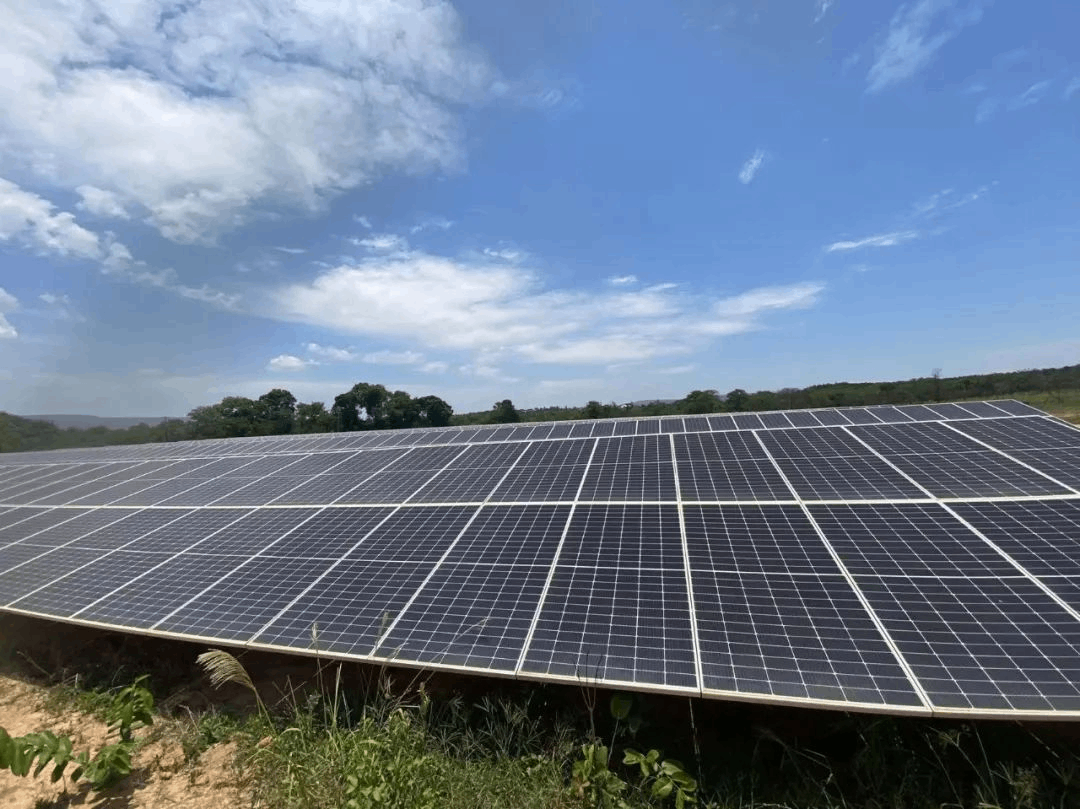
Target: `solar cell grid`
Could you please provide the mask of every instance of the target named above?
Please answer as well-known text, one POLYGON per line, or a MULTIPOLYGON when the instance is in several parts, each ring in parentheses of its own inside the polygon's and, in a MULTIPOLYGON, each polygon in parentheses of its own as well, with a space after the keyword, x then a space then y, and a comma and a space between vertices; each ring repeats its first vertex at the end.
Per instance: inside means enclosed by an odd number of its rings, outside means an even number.
POLYGON ((418 490, 407 502, 412 503, 478 503, 487 499, 507 474, 509 467, 500 465, 489 468, 448 469, 444 470, 418 490))
POLYGON ((796 427, 816 427, 821 424, 813 411, 791 411, 786 414, 791 424, 796 427))
POLYGON ((438 470, 400 470, 395 463, 394 468, 378 472, 367 478, 358 481, 356 486, 338 499, 337 504, 393 504, 402 502, 417 492, 420 488, 437 474, 438 470))
POLYGON ((1075 710, 1080 707, 1080 623, 1050 598, 1035 583, 1023 578, 937 578, 885 579, 858 577, 859 585, 936 708, 1003 710, 1075 710))
POLYGON ((420 507, 397 510, 344 558, 351 559, 365 559, 390 560, 400 562, 420 562, 434 564, 451 545, 477 510, 474 506, 460 507, 420 507))
POLYGON ((674 437, 675 455, 679 462, 703 463, 737 461, 744 459, 766 459, 769 455, 752 433, 742 432, 705 433, 678 435, 674 437))
MULTIPOLYGON (((51 547, 64 545, 97 530, 132 516, 131 512, 120 510, 102 509, 87 511, 79 509, 66 510, 68 519, 26 534, 22 543, 51 547)), ((57 515, 66 513, 62 511, 57 515)), ((2 545, 4 539, 0 539, 2 545)))
POLYGON ((855 505, 815 505, 810 507, 811 513, 848 570, 854 575, 897 576, 1008 576, 1017 574, 1016 569, 989 545, 937 504, 907 504, 855 505))
POLYGON ((64 617, 68 617, 127 583, 140 574, 169 558, 167 553, 143 553, 123 550, 110 553, 102 557, 96 558, 66 575, 62 576, 33 590, 10 604, 15 608, 64 617))
POLYGON ((86 513, 84 509, 62 509, 24 508, 15 510, 7 516, 11 518, 4 527, 0 529, 0 547, 19 541, 24 541, 36 534, 46 529, 86 513))
MULTIPOLYGON (((711 415, 707 417, 707 421, 711 430, 715 431, 732 430, 736 429, 734 419, 729 415, 711 415)), ((642 431, 639 428, 639 435, 642 431)))
MULTIPOLYGON (((278 535, 272 545, 267 540, 261 553, 277 557, 339 559, 359 542, 369 535, 372 530, 393 511, 389 508, 353 509, 328 508, 313 515, 305 510, 296 510, 296 517, 311 517, 297 527, 298 520, 294 518, 294 531, 276 529, 278 535)), ((245 533, 250 533, 251 527, 244 527, 245 533)))
POLYGON ((521 507, 487 506, 481 509, 456 543, 445 563, 466 565, 481 564, 540 566, 546 569, 551 563, 571 510, 568 506, 533 506, 521 507))
POLYGON ((679 418, 664 418, 659 421, 660 433, 664 434, 673 433, 682 433, 686 431, 683 419, 679 418))
POLYGON ((796 459, 783 458, 776 461, 790 484, 801 498, 808 500, 843 500, 904 499, 925 497, 925 492, 905 478, 882 460, 874 457, 820 457, 796 459))
POLYGON ((695 569, 693 579, 704 689, 828 701, 843 704, 856 703, 916 707, 922 704, 907 677, 848 583, 841 576, 729 575, 695 569))
POLYGON ((1042 412, 1024 403, 1014 400, 993 400, 991 403, 995 406, 1013 415, 1044 415, 1042 412))
POLYGON ((579 489, 587 468, 584 463, 564 466, 550 465, 533 465, 522 463, 510 471, 490 496, 491 502, 511 502, 570 501, 574 499, 579 489))
POLYGON ((96 559, 100 554, 96 551, 71 547, 63 547, 52 549, 43 549, 35 546, 41 553, 9 566, 0 575, 0 604, 7 605, 36 589, 96 559))
POLYGON ((544 579, 529 568, 493 565, 443 565, 423 587, 378 648, 378 654, 394 658, 450 665, 459 665, 512 672, 515 668, 542 592, 544 579))
POLYGON ((325 559, 296 558, 284 567, 278 559, 253 557, 194 599, 157 623, 156 629, 190 635, 239 641, 248 639, 317 579, 333 563, 325 559))
POLYGON ((179 509, 140 509, 122 510, 118 509, 114 512, 122 518, 96 529, 91 530, 81 536, 70 541, 70 547, 94 550, 99 553, 118 549, 142 537, 147 536, 172 522, 192 514, 191 510, 179 509))
POLYGON ((965 422, 955 427, 960 431, 1000 449, 1009 450, 1080 448, 1080 430, 1048 419, 1007 419, 989 419, 965 422))
POLYGON ((935 413, 938 417, 946 419, 967 419, 972 418, 974 414, 958 405, 947 403, 940 404, 926 405, 928 409, 935 413))
POLYGON ((761 420, 757 414, 750 413, 744 414, 737 414, 732 417, 735 422, 737 428, 745 430, 754 429, 758 429, 763 426, 761 420))
POLYGON ((607 505, 597 506, 579 505, 571 519, 557 564, 586 567, 619 568, 660 568, 682 570, 684 565, 677 508, 669 505, 607 505))
POLYGON ((957 503, 950 506, 954 511, 1031 573, 1038 576, 1061 575, 1080 575, 1080 501, 1076 500, 1054 501, 995 502, 985 503, 957 503))
POLYGON ((804 574, 809 573, 840 574, 839 570, 807 516, 799 506, 685 506, 684 513, 688 557, 691 569, 723 572, 804 574))
POLYGON ((764 459, 744 459, 739 461, 723 462, 680 462, 678 468, 681 497, 684 502, 762 501, 790 501, 796 498, 772 462, 764 459))
POLYGON ((73 613, 73 617, 124 627, 148 629, 221 578, 240 567, 250 557, 238 555, 208 555, 180 554, 135 578, 109 595, 73 613))
POLYGON ((758 435, 770 454, 776 458, 816 458, 840 456, 857 457, 872 457, 872 452, 841 428, 808 428, 795 430, 761 431, 758 435))
POLYGON ((685 572, 672 569, 639 569, 624 567, 572 566, 556 565, 521 668, 521 672, 571 678, 577 681, 603 681, 698 689, 685 572))
POLYGON ((875 450, 889 457, 908 454, 926 455, 977 451, 984 448, 966 436, 937 423, 918 423, 907 425, 888 425, 851 427, 851 432, 875 450))
POLYGON ((174 554, 187 550, 209 545, 213 541, 212 535, 251 512, 245 509, 221 509, 219 510, 198 510, 187 513, 179 512, 177 518, 170 521, 162 527, 135 539, 123 547, 128 551, 155 552, 174 554))
POLYGON ((766 428, 786 428, 793 425, 784 413, 778 412, 776 413, 764 413, 760 414, 761 421, 766 428))
POLYGON ((370 655, 381 635, 422 583, 432 565, 354 558, 345 560, 325 573, 303 596, 270 623, 253 641, 258 643, 304 649, 314 648, 351 655, 370 655), (313 643, 313 628, 317 638, 313 643))
POLYGON ((1018 461, 1034 468, 1040 472, 1051 477, 1076 491, 1080 491, 1080 448, 1057 450, 1013 450, 1008 454, 1018 461))
POLYGON ((845 408, 837 411, 840 415, 845 417, 851 424, 873 424, 880 423, 880 419, 871 411, 865 408, 845 408))
POLYGON ((1042 475, 990 450, 932 455, 900 455, 888 458, 894 465, 936 496, 954 498, 1031 495, 1068 494, 1069 490, 1042 475))

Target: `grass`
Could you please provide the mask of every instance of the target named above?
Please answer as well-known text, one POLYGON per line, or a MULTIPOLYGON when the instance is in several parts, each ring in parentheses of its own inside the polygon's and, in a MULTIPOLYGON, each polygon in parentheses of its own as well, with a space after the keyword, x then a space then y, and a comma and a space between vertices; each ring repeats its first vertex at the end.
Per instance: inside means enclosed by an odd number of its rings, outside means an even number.
MULTIPOLYGON (((630 722, 618 722, 607 711, 607 694, 585 689, 512 686, 495 696, 430 691, 423 679, 395 687, 387 675, 348 678, 336 667, 318 671, 309 689, 292 689, 286 697, 242 713, 214 709, 185 713, 160 726, 179 740, 190 763, 212 745, 233 739, 239 747, 238 776, 247 786, 252 806, 297 809, 384 807, 427 809, 596 809, 570 777, 583 745, 594 737, 611 746, 610 770, 628 786, 618 797, 630 809, 658 809, 675 803, 649 794, 636 769, 622 765, 624 750, 657 748, 680 759, 701 784, 699 806, 729 809, 756 807, 864 807, 868 809, 1080 807, 1080 766, 1072 727, 1031 728, 1009 723, 969 723, 885 718, 694 701, 692 725, 689 702, 669 697, 633 695, 630 722)), ((50 690, 53 709, 98 712, 116 690, 110 686, 89 688, 69 682, 50 690)))
POLYGON ((1080 424, 1080 389, 1066 390, 1017 394, 1016 398, 1029 404, 1075 424, 1080 424))

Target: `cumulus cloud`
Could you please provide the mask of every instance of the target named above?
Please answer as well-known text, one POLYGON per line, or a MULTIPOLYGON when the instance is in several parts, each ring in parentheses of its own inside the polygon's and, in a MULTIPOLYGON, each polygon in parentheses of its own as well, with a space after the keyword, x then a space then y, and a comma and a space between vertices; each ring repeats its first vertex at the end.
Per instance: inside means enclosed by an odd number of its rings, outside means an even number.
POLYGON ((280 2, 242 3, 219 0, 177 4, 168 0, 74 0, 66 4, 9 3, 0 40, 5 80, 0 85, 0 138, 4 143, 0 166, 79 193, 85 210, 100 216, 144 215, 170 240, 198 243, 245 222, 260 205, 283 205, 315 210, 337 193, 366 184, 391 171, 409 174, 459 170, 465 162, 457 107, 489 98, 497 76, 486 60, 463 41, 461 22, 451 3, 422 0, 344 0, 340 3, 280 2))
POLYGON ((980 21, 985 0, 918 0, 901 6, 894 15, 876 52, 876 57, 867 74, 867 92, 875 93, 911 78, 930 64, 944 46, 965 28, 980 21))
POLYGON ((298 372, 318 363, 314 361, 305 359, 294 355, 286 354, 281 354, 271 359, 266 366, 268 370, 280 372, 298 372))
POLYGON ((8 321, 6 316, 10 313, 18 309, 18 300, 11 294, 0 286, 0 339, 13 339, 18 337, 18 332, 14 326, 8 321))
POLYGON ((809 283, 759 288, 726 298, 703 298, 673 284, 654 285, 635 290, 617 289, 599 293, 545 288, 537 277, 521 267, 457 260, 416 252, 404 256, 380 257, 330 268, 309 280, 275 288, 253 303, 261 313, 280 320, 305 323, 347 334, 394 340, 420 348, 469 352, 481 358, 466 365, 475 376, 506 362, 601 363, 686 353, 720 337, 760 328, 760 320, 772 312, 814 305, 825 286, 809 283))
POLYGON ((74 215, 68 212, 56 212, 54 206, 47 200, 0 177, 0 241, 19 241, 39 251, 85 259, 102 260, 110 255, 98 235, 76 223, 74 215))
POLYGON ((740 170, 738 176, 739 181, 744 184, 750 184, 754 179, 768 156, 764 149, 758 148, 743 165, 740 170))
POLYGON ((887 247, 896 246, 920 237, 920 232, 913 230, 907 230, 875 235, 856 240, 834 242, 825 248, 826 252, 850 251, 870 247, 887 247))
POLYGON ((80 185, 75 190, 82 199, 75 207, 92 215, 107 218, 129 219, 130 215, 117 194, 89 185, 80 185))

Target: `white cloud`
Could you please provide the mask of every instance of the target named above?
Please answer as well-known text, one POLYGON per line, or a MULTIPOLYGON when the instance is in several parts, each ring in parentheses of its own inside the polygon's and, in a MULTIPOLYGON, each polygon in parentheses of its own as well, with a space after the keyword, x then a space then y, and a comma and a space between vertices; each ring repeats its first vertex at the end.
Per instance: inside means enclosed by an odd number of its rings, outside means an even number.
POLYGON ((399 351, 381 350, 375 352, 367 353, 361 358, 363 362, 371 364, 396 365, 411 365, 419 363, 423 360, 423 354, 412 351, 399 351))
POLYGON ((448 230, 453 226, 453 222, 443 217, 429 217, 422 220, 410 228, 410 233, 416 234, 429 229, 448 230))
POLYGON ((306 360, 295 355, 281 354, 271 359, 267 365, 267 370, 282 372, 298 372, 318 363, 312 360, 306 360))
POLYGON ((450 3, 421 0, 343 0, 339 3, 311 2, 237 3, 225 0, 177 4, 169 0, 72 0, 66 4, 7 3, 0 39, 0 109, 1 171, 13 169, 67 190, 88 189, 83 205, 109 211, 106 199, 132 213, 143 212, 166 237, 183 242, 204 241, 247 220, 262 205, 290 205, 313 211, 343 190, 359 187, 391 171, 410 174, 461 169, 465 158, 458 107, 490 98, 496 73, 477 51, 463 43, 460 18, 450 3))
POLYGON ((358 215, 354 215, 353 219, 365 228, 370 230, 372 227, 369 217, 358 215))
POLYGON ((918 238, 921 234, 914 230, 908 230, 876 235, 853 241, 840 241, 832 243, 825 248, 826 252, 850 251, 870 247, 887 247, 896 246, 918 238))
POLYGON ((303 248, 296 248, 280 246, 273 247, 273 249, 278 251, 284 253, 292 255, 299 255, 304 254, 308 251, 303 248))
POLYGON ((523 251, 510 248, 484 248, 483 253, 487 257, 509 262, 514 263, 522 261, 528 255, 523 251))
POLYGON ((638 280, 636 276, 632 274, 616 276, 611 276, 606 279, 608 284, 615 286, 629 286, 637 283, 638 280))
POLYGON ((375 234, 367 238, 362 239, 354 238, 348 240, 356 246, 362 247, 370 251, 380 253, 387 253, 402 252, 408 249, 408 242, 403 238, 397 235, 391 234, 375 234))
MULTIPOLYGON (((656 285, 632 291, 620 289, 598 293, 544 288, 537 277, 522 267, 457 260, 416 252, 401 256, 381 257, 331 268, 308 280, 273 289, 252 303, 256 311, 276 319, 310 324, 338 332, 411 344, 414 364, 421 364, 420 348, 471 352, 477 357, 466 365, 470 374, 483 376, 486 371, 517 361, 548 363, 602 363, 687 353, 720 337, 760 328, 760 319, 770 312, 813 306, 824 287, 816 282, 761 288, 723 299, 710 299, 673 284, 656 285)), ((408 352, 386 352, 401 363, 408 352)))
POLYGON ((753 154, 743 165, 740 170, 738 176, 739 181, 744 184, 748 184, 752 182, 767 158, 767 153, 761 148, 757 148, 753 154))
POLYGON ((875 93, 909 79, 928 66, 942 48, 964 28, 977 23, 981 19, 984 0, 973 0, 965 4, 965 0, 919 0, 900 6, 893 17, 883 40, 877 49, 876 58, 867 75, 867 92, 875 93))
POLYGON ((829 10, 833 4, 834 0, 817 0, 817 9, 814 21, 815 24, 821 21, 829 10))
POLYGON ((14 326, 8 321, 6 315, 18 309, 19 304, 17 298, 0 286, 0 339, 13 339, 18 337, 18 332, 14 326))
POLYGON ((356 353, 348 349, 322 345, 312 342, 310 342, 304 345, 307 353, 322 360, 333 362, 347 362, 354 361, 359 357, 356 353))
POLYGON ((659 369, 658 372, 662 374, 671 375, 679 375, 689 373, 695 370, 696 366, 693 364, 686 364, 684 365, 673 366, 659 369))
POLYGON ((449 368, 449 363, 442 361, 431 361, 420 366, 419 371, 426 373, 445 373, 449 368))
POLYGON ((81 200, 76 207, 90 214, 105 218, 129 219, 130 215, 117 194, 89 185, 81 185, 74 190, 80 195, 81 200))
POLYGON ((763 287, 715 302, 713 309, 717 314, 726 317, 753 318, 771 310, 796 309, 806 309, 816 304, 825 288, 825 284, 818 282, 804 282, 790 285, 763 287))
POLYGON ((1068 100, 1075 94, 1080 91, 1080 77, 1074 77, 1069 83, 1063 93, 1063 99, 1068 100))
POLYGON ((67 212, 54 212, 54 206, 47 200, 23 189, 8 180, 0 178, 0 241, 20 241, 35 249, 45 252, 85 259, 102 260, 107 256, 98 235, 78 225, 73 215, 67 212))
POLYGON ((1053 83, 1049 80, 1043 80, 1032 84, 1028 87, 1019 95, 1010 102, 1009 107, 1010 110, 1017 110, 1037 104, 1041 101, 1053 83))

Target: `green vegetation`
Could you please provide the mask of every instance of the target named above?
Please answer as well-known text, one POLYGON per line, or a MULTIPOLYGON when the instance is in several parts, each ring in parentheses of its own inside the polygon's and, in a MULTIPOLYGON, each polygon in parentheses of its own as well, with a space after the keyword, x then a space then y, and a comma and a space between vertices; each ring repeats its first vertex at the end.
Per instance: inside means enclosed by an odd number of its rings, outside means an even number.
POLYGON ((47 730, 13 738, 0 727, 0 769, 9 769, 15 776, 27 776, 33 770, 33 777, 38 777, 47 766, 53 765, 49 780, 56 782, 62 778, 68 765, 75 765, 69 776, 74 783, 83 778, 95 792, 107 788, 131 773, 131 757, 136 747, 134 731, 153 724, 153 697, 144 686, 147 675, 143 675, 131 685, 122 689, 109 700, 105 716, 111 734, 118 735, 118 740, 102 747, 93 757, 87 752, 74 753, 71 738, 59 736, 47 730))
MULTIPOLYGON (((388 671, 318 662, 297 682, 289 680, 278 700, 230 654, 215 651, 201 658, 216 684, 235 683, 260 697, 253 707, 204 708, 156 723, 154 736, 178 730, 186 760, 195 763, 206 748, 228 740, 237 744, 236 778, 244 785, 252 806, 288 809, 518 809, 781 809, 900 809, 1026 809, 1080 806, 1080 761, 1069 724, 1031 728, 1009 722, 969 722, 881 717, 599 691, 589 686, 540 686, 416 674, 397 684, 388 671)), ((169 689, 190 693, 195 671, 176 662, 191 647, 132 639, 124 656, 132 664, 154 658, 152 688, 163 711, 176 704, 169 689)), ((101 660, 87 658, 75 673, 81 686, 61 689, 55 708, 110 706, 119 699, 101 660)))
POLYGON ((1019 399, 1080 424, 1080 364, 1059 368, 946 378, 938 375, 904 381, 873 383, 839 383, 750 393, 739 388, 722 395, 716 390, 694 390, 678 401, 637 404, 603 404, 593 399, 581 407, 516 408, 510 399, 499 400, 490 411, 454 414, 452 407, 437 396, 412 397, 404 391, 390 391, 382 385, 361 382, 336 397, 329 411, 322 402, 301 403, 286 389, 274 389, 255 400, 242 397, 226 397, 216 404, 194 408, 186 418, 116 430, 100 427, 62 430, 47 422, 33 421, 0 412, 0 452, 115 445, 196 439, 481 424, 750 411, 1005 398, 1019 399))

